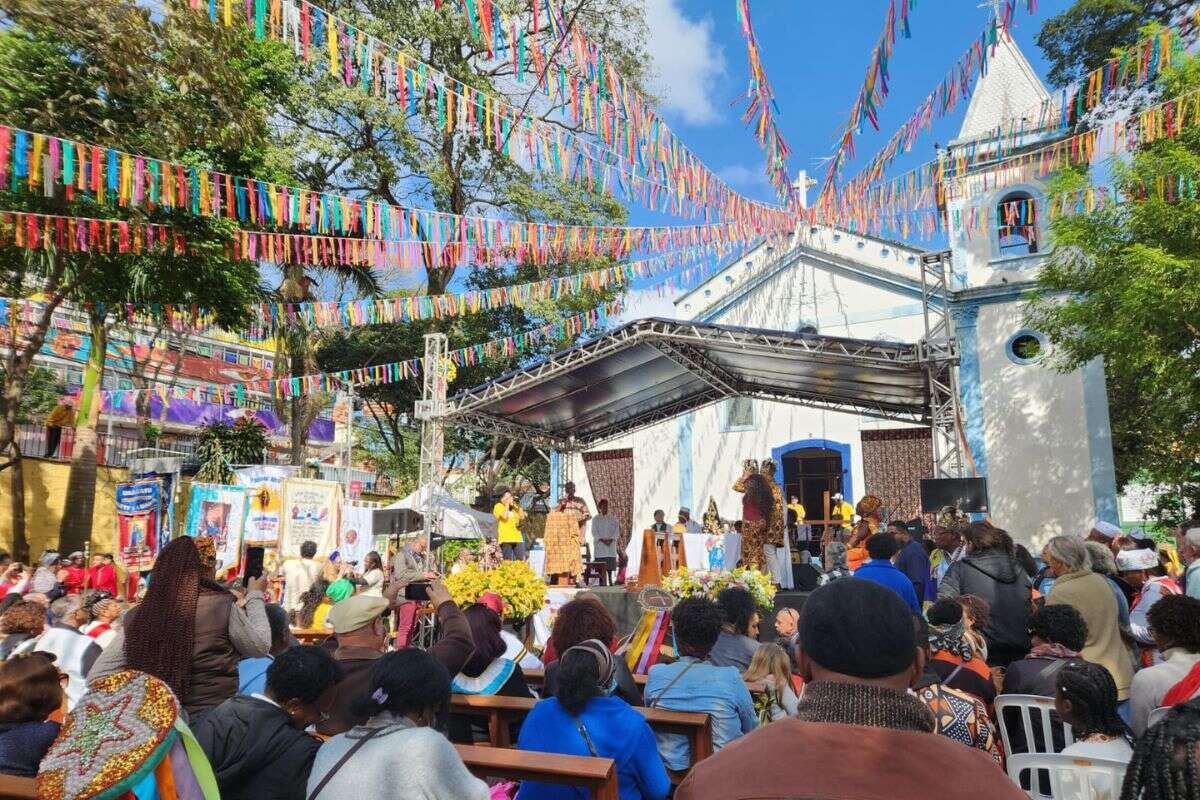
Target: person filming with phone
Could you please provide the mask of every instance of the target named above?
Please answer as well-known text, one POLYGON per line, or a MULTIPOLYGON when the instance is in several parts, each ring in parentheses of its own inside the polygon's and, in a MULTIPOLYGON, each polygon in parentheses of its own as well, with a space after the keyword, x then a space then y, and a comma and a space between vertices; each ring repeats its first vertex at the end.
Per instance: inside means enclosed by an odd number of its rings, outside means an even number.
POLYGON ((392 583, 404 588, 411 584, 430 581, 439 578, 438 573, 431 569, 431 563, 428 551, 428 541, 424 536, 419 536, 399 549, 392 562, 392 583))

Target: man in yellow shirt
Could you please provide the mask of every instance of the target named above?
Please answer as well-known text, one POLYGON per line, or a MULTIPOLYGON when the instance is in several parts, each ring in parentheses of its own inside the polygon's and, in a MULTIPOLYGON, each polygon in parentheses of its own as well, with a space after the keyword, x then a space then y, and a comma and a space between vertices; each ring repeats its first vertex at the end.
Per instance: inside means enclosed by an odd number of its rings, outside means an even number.
POLYGON ((500 499, 493 508, 493 514, 497 521, 498 531, 498 539, 504 560, 524 560, 525 556, 524 538, 519 528, 520 521, 526 516, 516 501, 511 490, 505 488, 500 499))
POLYGON ((65 398, 47 415, 44 425, 46 432, 46 444, 45 458, 52 458, 58 449, 64 427, 73 427, 75 412, 71 401, 65 398))
POLYGON ((834 516, 840 516, 844 525, 849 526, 853 523, 854 508, 847 502, 843 499, 843 495, 839 492, 831 496, 831 509, 830 516, 831 520, 834 516))

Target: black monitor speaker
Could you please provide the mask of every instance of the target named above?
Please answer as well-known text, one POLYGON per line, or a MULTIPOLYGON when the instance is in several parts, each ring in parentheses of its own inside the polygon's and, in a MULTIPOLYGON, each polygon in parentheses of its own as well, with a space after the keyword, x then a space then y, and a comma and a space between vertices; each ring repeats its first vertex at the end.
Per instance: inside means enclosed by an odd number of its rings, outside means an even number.
POLYGON ((421 514, 409 509, 376 509, 373 514, 373 528, 375 533, 395 536, 422 530, 423 526, 423 518, 421 514))
POLYGON ((923 513, 937 513, 942 507, 950 506, 966 513, 989 513, 989 507, 986 478, 953 478, 949 479, 922 479, 920 483, 921 504, 923 513))

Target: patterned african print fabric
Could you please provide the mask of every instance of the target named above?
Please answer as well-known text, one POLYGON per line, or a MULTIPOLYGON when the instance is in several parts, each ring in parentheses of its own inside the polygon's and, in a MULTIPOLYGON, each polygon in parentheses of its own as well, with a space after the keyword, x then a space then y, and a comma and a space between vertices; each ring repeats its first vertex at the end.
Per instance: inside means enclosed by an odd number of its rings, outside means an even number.
POLYGON ((546 551, 545 566, 545 573, 549 575, 564 573, 577 576, 582 573, 581 540, 578 516, 573 510, 564 512, 550 512, 546 518, 543 542, 546 551))
POLYGON ((768 527, 765 532, 766 542, 777 547, 782 547, 784 543, 786 517, 784 499, 781 487, 775 482, 774 477, 764 474, 774 499, 774 506, 768 527))
POLYGON ((917 696, 933 713, 935 720, 935 732, 968 746, 987 752, 1001 766, 1002 757, 995 730, 984 703, 968 694, 938 683, 917 689, 917 696))
POLYGON ((125 796, 155 797, 161 800, 218 800, 219 795, 211 767, 187 726, 179 719, 179 703, 165 682, 144 673, 124 671, 96 680, 62 724, 61 733, 43 759, 37 780, 39 800, 108 800, 125 796))
POLYGON ((742 562, 744 567, 765 570, 765 560, 763 550, 763 545, 767 539, 767 520, 742 520, 742 562))

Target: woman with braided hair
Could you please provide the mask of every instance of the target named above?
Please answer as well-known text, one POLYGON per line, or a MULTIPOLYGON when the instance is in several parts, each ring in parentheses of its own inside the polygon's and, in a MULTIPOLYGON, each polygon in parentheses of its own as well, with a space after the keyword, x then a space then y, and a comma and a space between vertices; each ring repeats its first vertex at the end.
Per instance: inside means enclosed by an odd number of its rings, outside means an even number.
POLYGON ((1120 800, 1200 800, 1200 700, 1177 706, 1167 713, 1163 720, 1150 728, 1138 741, 1124 778, 1120 800))
POLYGON ((766 566, 766 556, 763 548, 768 544, 768 532, 772 525, 774 516, 782 512, 775 509, 775 499, 770 486, 759 470, 758 464, 753 459, 745 462, 743 475, 735 483, 732 489, 743 494, 742 535, 742 559, 745 566, 763 570, 766 566))
POLYGON ((1132 754, 1133 734, 1117 713, 1118 698, 1116 684, 1110 672, 1104 666, 1078 659, 1069 662, 1059 671, 1056 680, 1055 708, 1063 721, 1072 727, 1075 742, 1062 751, 1064 755, 1085 757, 1127 762, 1132 754))
POLYGON ((192 720, 238 693, 238 662, 241 658, 262 657, 270 653, 271 635, 262 595, 268 581, 263 576, 247 581, 247 596, 242 600, 205 575, 206 567, 192 538, 184 536, 171 541, 157 556, 144 600, 127 614, 124 628, 96 662, 88 677, 89 681, 125 670, 137 670, 161 679, 175 692, 192 720))

